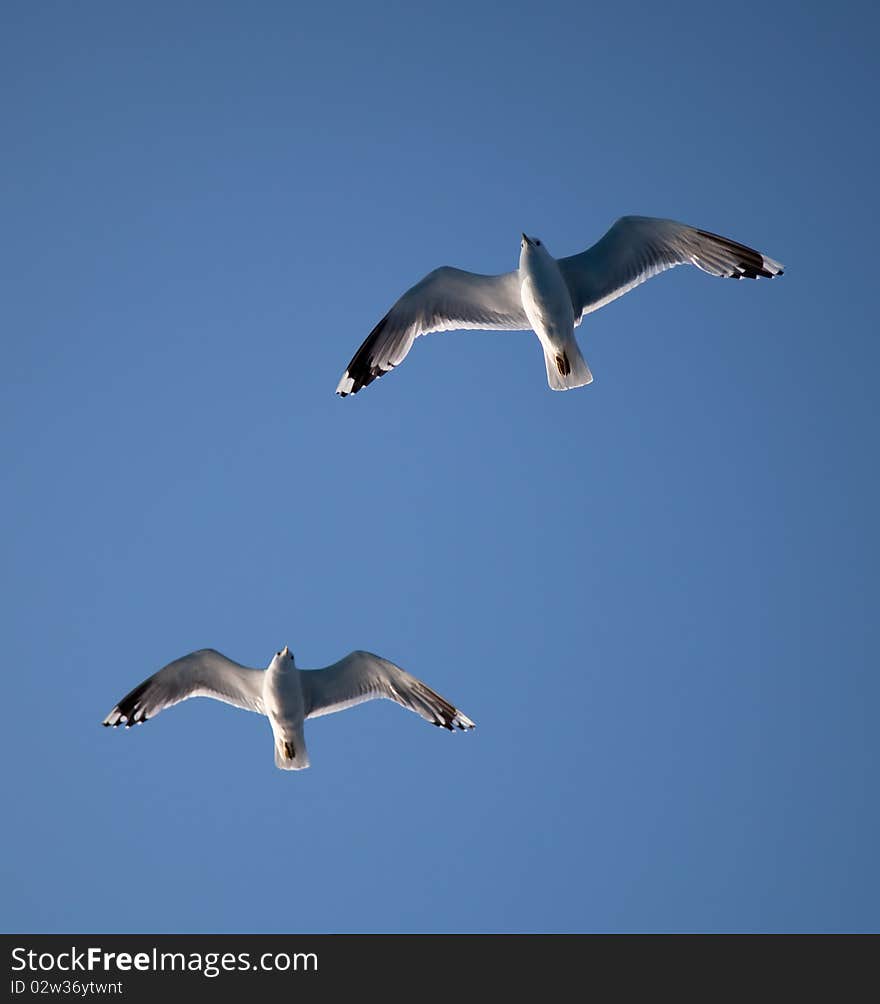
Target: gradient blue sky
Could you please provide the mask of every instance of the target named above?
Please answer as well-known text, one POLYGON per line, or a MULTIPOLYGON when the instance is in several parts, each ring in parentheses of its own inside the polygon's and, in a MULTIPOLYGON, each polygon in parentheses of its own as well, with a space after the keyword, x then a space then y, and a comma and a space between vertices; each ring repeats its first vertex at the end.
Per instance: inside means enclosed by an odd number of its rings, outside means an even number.
POLYGON ((876 329, 876 7, 777 2, 753 12, 720 5, 412 4, 4 3, 0 28, 2 416, 4 870, 0 923, 6 932, 840 931, 880 929, 878 777, 878 341, 876 329), (402 290, 442 262, 489 273, 516 266, 520 230, 540 235, 557 256, 581 251, 626 212, 673 217, 754 245, 788 266, 782 280, 733 283, 678 268, 587 319, 578 332, 595 384, 563 395, 548 390, 538 341, 529 333, 454 333, 421 340, 400 369, 348 401, 332 392, 353 351, 402 290), (286 642, 307 668, 365 647, 403 664, 475 718, 475 733, 451 736, 382 701, 308 724, 312 770, 277 772, 267 721, 214 702, 192 701, 129 733, 101 729, 101 718, 128 689, 171 659, 204 645, 260 667, 286 642))

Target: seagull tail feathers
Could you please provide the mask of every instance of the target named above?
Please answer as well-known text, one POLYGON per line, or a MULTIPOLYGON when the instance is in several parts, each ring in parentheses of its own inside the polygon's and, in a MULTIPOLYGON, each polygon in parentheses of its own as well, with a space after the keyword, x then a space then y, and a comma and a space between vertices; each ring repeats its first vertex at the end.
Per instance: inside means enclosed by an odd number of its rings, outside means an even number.
POLYGON ((275 766, 283 770, 300 770, 308 768, 310 764, 309 756, 302 738, 297 742, 286 739, 282 737, 277 737, 275 745, 275 766))
POLYGON ((563 350, 543 346, 548 383, 551 389, 558 391, 568 390, 586 385, 592 382, 592 374, 576 342, 572 340, 563 350))

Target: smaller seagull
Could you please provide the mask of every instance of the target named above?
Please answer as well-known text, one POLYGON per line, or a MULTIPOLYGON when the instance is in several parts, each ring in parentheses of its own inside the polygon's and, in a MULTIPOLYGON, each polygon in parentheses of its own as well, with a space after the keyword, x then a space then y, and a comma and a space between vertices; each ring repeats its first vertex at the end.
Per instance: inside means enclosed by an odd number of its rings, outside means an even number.
POLYGON ((434 270, 400 297, 358 349, 339 382, 336 393, 343 397, 357 392, 401 363, 419 335, 457 329, 533 330, 543 347, 548 385, 557 392, 589 384, 593 379, 573 332, 587 314, 601 308, 653 276, 681 264, 692 264, 711 275, 736 279, 781 276, 784 266, 751 248, 724 237, 671 220, 630 215, 619 219, 595 245, 579 254, 556 260, 539 238, 522 234, 519 269, 499 275, 481 275, 446 266, 434 270))
POLYGON ((308 768, 310 763, 304 737, 304 719, 330 714, 372 699, 387 698, 414 712, 432 724, 452 731, 474 729, 473 721, 422 682, 389 661, 365 651, 355 651, 333 665, 317 670, 299 670, 287 645, 275 655, 266 670, 244 667, 212 649, 199 650, 170 663, 132 690, 109 713, 102 724, 110 727, 139 725, 164 709, 192 697, 206 696, 267 716, 275 739, 275 765, 282 770, 298 770, 308 768))

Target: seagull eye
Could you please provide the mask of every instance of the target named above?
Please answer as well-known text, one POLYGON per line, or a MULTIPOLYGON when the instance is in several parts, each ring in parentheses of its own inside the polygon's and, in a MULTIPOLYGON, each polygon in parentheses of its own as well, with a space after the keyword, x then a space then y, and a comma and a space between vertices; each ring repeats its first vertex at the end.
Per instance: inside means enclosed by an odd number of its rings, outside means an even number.
POLYGON ((541 246, 541 242, 540 240, 536 240, 535 243, 536 246, 541 246))

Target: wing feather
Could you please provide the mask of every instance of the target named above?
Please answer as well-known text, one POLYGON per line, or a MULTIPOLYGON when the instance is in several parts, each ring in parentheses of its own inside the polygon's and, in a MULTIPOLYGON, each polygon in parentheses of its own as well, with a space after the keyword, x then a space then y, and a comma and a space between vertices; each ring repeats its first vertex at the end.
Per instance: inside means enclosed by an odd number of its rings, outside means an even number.
POLYGON ((449 730, 474 728, 474 724, 468 717, 421 681, 389 661, 368 652, 356 651, 331 666, 320 670, 302 671, 301 676, 307 718, 327 715, 373 699, 389 699, 418 714, 428 722, 449 730))
POLYGON ((398 365, 407 355, 417 337, 430 333, 458 329, 480 329, 513 330, 528 328, 529 324, 522 305, 518 272, 510 272, 500 275, 481 275, 446 266, 433 271, 405 293, 378 323, 355 354, 338 384, 336 393, 343 397, 355 393, 398 365))
POLYGON ((173 661, 137 686, 122 699, 105 718, 103 725, 113 727, 123 724, 127 727, 144 722, 163 710, 189 698, 200 696, 210 697, 246 710, 264 714, 262 694, 264 671, 249 668, 234 662, 213 649, 203 649, 173 661))
POLYGON ((627 216, 618 220, 596 244, 582 253, 557 260, 572 297, 576 325, 587 314, 598 309, 661 272, 682 264, 692 264, 711 275, 738 279, 763 277, 770 278, 783 274, 783 265, 757 251, 727 238, 674 221, 649 217, 627 216))

